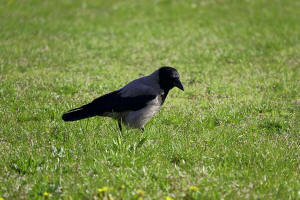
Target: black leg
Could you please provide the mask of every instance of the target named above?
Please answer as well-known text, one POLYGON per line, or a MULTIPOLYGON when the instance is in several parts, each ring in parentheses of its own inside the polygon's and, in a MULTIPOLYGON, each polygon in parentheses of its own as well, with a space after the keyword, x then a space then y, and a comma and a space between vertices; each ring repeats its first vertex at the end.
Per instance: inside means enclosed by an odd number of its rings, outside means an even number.
POLYGON ((120 132, 122 132, 122 127, 121 120, 118 120, 118 124, 120 132))

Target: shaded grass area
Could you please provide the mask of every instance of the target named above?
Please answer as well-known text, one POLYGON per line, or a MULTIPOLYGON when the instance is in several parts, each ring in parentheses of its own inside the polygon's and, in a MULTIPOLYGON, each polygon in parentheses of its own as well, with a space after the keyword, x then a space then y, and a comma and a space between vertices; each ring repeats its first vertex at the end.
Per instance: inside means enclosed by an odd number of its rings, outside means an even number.
POLYGON ((49 192, 52 199, 84 199, 101 198, 96 190, 105 186, 114 187, 105 193, 106 197, 129 199, 138 198, 138 189, 145 190, 144 199, 162 199, 169 196, 175 199, 300 199, 299 122, 300 117, 299 76, 299 3, 295 1, 264 0, 242 1, 229 0, 219 1, 210 0, 196 1, 78 1, 15 1, 9 0, 0 5, 0 49, 0 159, 0 195, 5 199, 46 199, 44 192, 49 192), (162 65, 172 65, 180 72, 186 91, 182 93, 175 89, 171 91, 162 109, 147 125, 144 134, 134 130, 126 131, 120 136, 116 123, 107 118, 94 118, 74 123, 65 123, 60 119, 62 112, 85 103, 102 94, 118 88, 139 76, 150 73, 162 65), (189 191, 190 186, 197 186, 197 191, 189 191))

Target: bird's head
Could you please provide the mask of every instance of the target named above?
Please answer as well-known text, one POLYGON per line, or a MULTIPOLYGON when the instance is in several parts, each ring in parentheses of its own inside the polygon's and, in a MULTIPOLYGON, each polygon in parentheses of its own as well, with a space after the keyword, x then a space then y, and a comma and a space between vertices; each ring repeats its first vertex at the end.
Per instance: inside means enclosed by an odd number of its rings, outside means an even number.
POLYGON ((167 66, 164 66, 158 69, 159 79, 159 84, 162 89, 168 91, 174 87, 176 87, 184 91, 184 88, 180 80, 180 78, 179 74, 175 68, 167 66))

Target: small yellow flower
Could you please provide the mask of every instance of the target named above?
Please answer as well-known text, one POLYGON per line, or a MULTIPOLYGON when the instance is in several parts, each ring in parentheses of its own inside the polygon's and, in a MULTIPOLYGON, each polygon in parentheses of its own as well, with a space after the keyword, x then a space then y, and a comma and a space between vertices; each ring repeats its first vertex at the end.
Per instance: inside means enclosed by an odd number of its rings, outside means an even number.
POLYGON ((123 189, 121 190, 125 189, 125 185, 123 183, 120 187, 120 189, 123 189))
POLYGON ((174 199, 168 196, 167 197, 166 195, 165 200, 172 200, 174 199))
POLYGON ((146 192, 140 189, 139 190, 138 188, 137 193, 139 196, 143 196, 145 193, 146 192))
POLYGON ((44 191, 43 195, 45 198, 49 198, 50 194, 51 193, 45 192, 44 191))
POLYGON ((0 197, 0 200, 4 200, 4 198, 2 197, 0 197))
POLYGON ((139 197, 138 200, 143 200, 143 198, 141 197, 139 197))
POLYGON ((198 191, 198 187, 194 186, 190 186, 189 189, 190 191, 194 192, 198 191))
POLYGON ((108 191, 109 188, 105 186, 106 187, 103 187, 98 189, 98 193, 102 195, 103 194, 108 191))
POLYGON ((111 196, 110 195, 108 199, 110 200, 114 200, 115 199, 111 196))

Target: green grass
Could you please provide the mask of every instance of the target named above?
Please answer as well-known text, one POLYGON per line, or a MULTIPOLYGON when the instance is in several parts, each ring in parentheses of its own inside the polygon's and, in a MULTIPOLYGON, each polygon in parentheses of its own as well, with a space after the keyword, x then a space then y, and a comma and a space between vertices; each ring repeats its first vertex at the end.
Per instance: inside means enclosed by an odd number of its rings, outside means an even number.
POLYGON ((50 199, 88 199, 101 198, 97 193, 97 189, 106 186, 115 188, 104 195, 118 199, 136 199, 138 189, 145 190, 144 199, 163 199, 167 196, 177 199, 300 199, 300 79, 300 48, 299 1, 291 0, 186 0, 126 1, 118 0, 104 1, 88 0, 82 1, 60 0, 54 1, 26 0, 3 0, 0 4, 0 183, 0 197, 7 199, 44 199, 43 192, 50 192, 50 199), (61 114, 69 109, 84 104, 105 93, 119 88, 133 79, 150 73, 163 65, 172 65, 180 72, 186 91, 172 90, 160 112, 146 125, 144 134, 134 129, 119 135, 116 122, 107 118, 94 118, 73 123, 64 123, 61 119, 61 114), (197 186, 198 192, 189 191, 189 186, 197 186))

